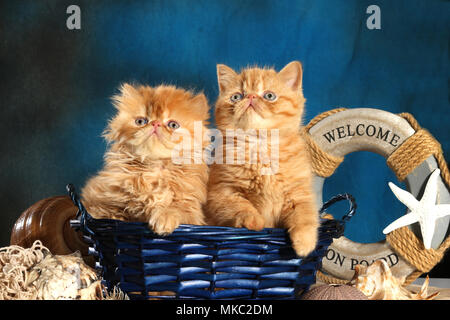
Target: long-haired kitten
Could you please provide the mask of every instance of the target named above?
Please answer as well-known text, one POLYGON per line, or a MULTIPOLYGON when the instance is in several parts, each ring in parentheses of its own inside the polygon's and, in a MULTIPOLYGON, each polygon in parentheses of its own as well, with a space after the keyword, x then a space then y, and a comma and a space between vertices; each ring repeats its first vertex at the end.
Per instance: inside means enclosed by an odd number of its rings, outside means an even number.
POLYGON ((306 145, 299 132, 305 101, 302 91, 302 66, 296 60, 285 66, 280 72, 267 68, 247 68, 239 73, 224 65, 218 65, 217 70, 219 89, 219 96, 216 103, 215 118, 217 127, 225 138, 227 128, 248 133, 245 142, 249 142, 253 132, 267 132, 267 136, 273 135, 278 136, 278 147, 272 138, 267 138, 267 154, 272 154, 271 149, 278 148, 279 158, 272 175, 262 172, 264 165, 263 156, 257 155, 255 159, 261 160, 254 163, 246 153, 244 163, 227 163, 225 155, 232 147, 241 155, 247 150, 237 147, 239 138, 224 142, 223 163, 215 163, 211 165, 206 210, 207 221, 212 224, 260 230, 266 227, 274 227, 287 228, 297 255, 305 256, 315 249, 318 233, 319 217, 312 185, 312 171, 306 145))
POLYGON ((97 175, 88 180, 81 193, 82 200, 89 213, 96 218, 117 219, 127 221, 148 222, 150 228, 155 232, 162 235, 170 233, 181 224, 204 224, 203 206, 206 200, 208 173, 207 165, 194 159, 193 144, 200 145, 201 141, 195 141, 194 128, 200 123, 201 130, 206 130, 205 124, 209 117, 207 100, 204 94, 197 94, 172 86, 163 85, 154 87, 123 84, 120 89, 120 93, 112 98, 117 111, 116 115, 110 121, 103 135, 110 144, 104 158, 104 167, 97 175), (187 132, 189 145, 183 149, 183 160, 172 161, 173 150, 187 137, 181 134, 187 132))

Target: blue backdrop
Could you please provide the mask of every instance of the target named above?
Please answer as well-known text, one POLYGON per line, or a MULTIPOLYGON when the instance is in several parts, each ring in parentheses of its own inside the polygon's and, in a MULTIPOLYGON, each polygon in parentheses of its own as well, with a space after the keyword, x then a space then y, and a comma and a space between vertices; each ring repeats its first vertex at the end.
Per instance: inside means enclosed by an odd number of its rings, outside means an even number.
MULTIPOLYGON (((305 123, 321 112, 337 107, 374 107, 395 113, 409 112, 441 142, 447 160, 450 155, 448 72, 449 68, 448 44, 450 25, 450 2, 434 0, 374 1, 354 0, 244 1, 240 0, 212 1, 166 0, 162 1, 3 1, 0 5, 0 81, 1 126, 0 197, 2 206, 0 244, 8 245, 10 228, 22 211, 40 199, 64 193, 65 183, 72 182, 79 188, 101 167, 105 144, 100 135, 114 111, 109 99, 121 82, 133 81, 155 85, 163 82, 204 91, 212 106, 218 94, 215 64, 224 63, 236 69, 252 64, 273 66, 278 69, 293 60, 300 60, 304 67, 304 92, 307 99, 305 123), (81 8, 81 30, 68 30, 66 26, 66 7, 75 3, 81 8), (368 30, 366 8, 374 3, 381 8, 381 30, 368 30)), ((325 182, 324 199, 341 192, 351 192, 359 203, 358 213, 348 226, 346 234, 350 239, 360 242, 371 242, 383 239, 381 230, 395 218, 403 214, 406 209, 392 195, 387 186, 389 180, 398 183, 381 156, 365 152, 349 155, 335 175, 325 182)))

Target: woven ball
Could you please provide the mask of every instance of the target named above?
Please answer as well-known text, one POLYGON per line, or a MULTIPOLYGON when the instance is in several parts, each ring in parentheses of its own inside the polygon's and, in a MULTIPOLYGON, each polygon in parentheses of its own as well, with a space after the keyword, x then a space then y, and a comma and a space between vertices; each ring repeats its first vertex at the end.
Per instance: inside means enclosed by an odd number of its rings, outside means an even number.
POLYGON ((324 284, 312 288, 302 296, 302 300, 368 300, 368 298, 359 290, 351 286, 345 285, 330 285, 324 284))

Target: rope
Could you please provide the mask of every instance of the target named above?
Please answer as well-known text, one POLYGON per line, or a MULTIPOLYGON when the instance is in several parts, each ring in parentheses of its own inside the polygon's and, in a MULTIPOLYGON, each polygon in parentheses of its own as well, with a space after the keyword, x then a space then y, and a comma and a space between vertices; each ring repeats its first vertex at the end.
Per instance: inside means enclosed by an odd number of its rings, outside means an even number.
MULTIPOLYGON (((74 286, 78 289, 84 289, 80 282, 85 282, 80 270, 74 271, 73 267, 80 267, 80 261, 72 261, 73 255, 61 256, 52 255, 48 248, 44 246, 40 240, 36 240, 33 244, 31 248, 25 248, 15 245, 0 248, 0 300, 40 300, 57 295, 54 291, 67 292, 69 298, 73 292, 74 286), (66 259, 68 267, 61 269, 64 264, 60 259, 66 259), (73 281, 78 274, 77 281, 73 281), (50 280, 51 284, 47 284, 50 280)), ((102 292, 96 291, 90 294, 79 297, 71 296, 74 298, 116 300, 129 300, 128 296, 118 288, 114 287, 111 292, 107 292, 101 287, 102 292)), ((92 283, 100 283, 100 279, 96 279, 92 280, 92 274, 88 277, 92 283)), ((95 275, 94 271, 91 272, 95 275)))
POLYGON ((35 299, 37 295, 37 288, 31 283, 35 280, 30 274, 31 268, 43 260, 45 256, 50 252, 38 239, 33 244, 31 248, 23 248, 15 245, 7 247, 0 248, 0 300, 22 300, 35 299))
POLYGON ((327 284, 348 284, 350 280, 346 280, 340 279, 330 275, 325 274, 319 270, 317 270, 316 275, 317 278, 321 281, 327 284))
POLYGON ((345 158, 343 157, 337 157, 323 151, 312 138, 309 131, 313 126, 319 122, 332 114, 346 110, 345 108, 337 108, 320 114, 311 120, 307 126, 303 127, 301 133, 304 139, 308 146, 311 157, 312 168, 316 175, 323 177, 328 177, 332 175, 345 158))
MULTIPOLYGON (((417 137, 412 140, 411 147, 416 153, 426 154, 431 152, 427 150, 433 150, 428 156, 433 155, 435 158, 441 171, 441 175, 443 180, 448 188, 450 188, 450 172, 445 159, 443 155, 443 151, 440 143, 425 129, 421 127, 417 121, 411 114, 407 113, 402 113, 397 114, 407 120, 416 133, 408 139, 401 145, 399 149, 407 142, 412 138, 417 135, 417 137)), ((391 159, 391 163, 395 162, 394 159, 391 159)), ((398 151, 398 148, 391 156, 398 151)), ((412 171, 420 162, 416 166, 412 167, 412 171)))
POLYGON ((414 169, 429 157, 440 152, 441 147, 438 141, 425 129, 419 129, 389 156, 386 161, 388 165, 395 173, 399 181, 403 181, 414 169))
POLYGON ((427 273, 438 263, 442 260, 446 250, 450 244, 450 237, 447 238, 440 246, 437 250, 433 249, 425 249, 422 243, 408 227, 403 227, 393 231, 386 236, 386 239, 394 250, 418 270, 418 275, 414 278, 410 275, 408 280, 411 282, 423 273, 427 273))
POLYGON ((343 111, 348 110, 345 108, 336 108, 322 113, 313 118, 304 128, 305 128, 307 132, 316 124, 322 120, 333 114, 343 111))
POLYGON ((325 152, 317 145, 309 134, 303 134, 304 139, 308 146, 311 156, 311 162, 312 168, 316 175, 323 177, 328 177, 332 175, 340 164, 341 164, 345 157, 336 157, 332 155, 325 152))

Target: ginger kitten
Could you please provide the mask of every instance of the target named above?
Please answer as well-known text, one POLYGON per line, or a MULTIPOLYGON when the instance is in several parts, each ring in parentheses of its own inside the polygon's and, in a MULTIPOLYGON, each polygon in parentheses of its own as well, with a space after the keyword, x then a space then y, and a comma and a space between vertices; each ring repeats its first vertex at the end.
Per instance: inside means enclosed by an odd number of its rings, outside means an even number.
MULTIPOLYGON (((279 140, 279 153, 278 166, 274 174, 262 174, 262 157, 257 156, 259 163, 250 163, 246 152, 244 164, 230 164, 225 162, 225 150, 223 164, 215 163, 211 165, 205 214, 209 223, 222 226, 243 227, 253 230, 260 230, 266 227, 274 227, 287 228, 297 255, 305 256, 315 249, 318 235, 319 217, 312 185, 313 174, 306 145, 299 132, 305 101, 302 91, 302 65, 295 61, 288 64, 278 74, 274 69, 248 68, 238 74, 226 65, 218 65, 217 70, 219 89, 219 96, 216 103, 215 118, 217 127, 225 137, 226 129, 256 130, 256 131, 277 129, 279 140)), ((226 149, 231 147, 240 152, 234 142, 240 138, 234 139, 231 143, 227 140, 224 145, 226 149)), ((268 150, 278 147, 268 139, 268 150)))
MULTIPOLYGON (((112 97, 118 113, 110 121, 103 135, 109 143, 109 148, 104 157, 104 167, 98 174, 90 179, 82 190, 81 197, 88 212, 95 218, 117 219, 126 221, 147 222, 153 231, 162 235, 169 234, 181 224, 204 225, 204 217, 202 207, 206 200, 208 173, 208 166, 204 163, 177 164, 172 161, 172 152, 176 145, 181 142, 181 135, 175 136, 182 131, 194 137, 194 122, 200 123, 201 129, 206 130, 205 124, 209 117, 207 100, 204 94, 195 95, 190 92, 171 86, 162 85, 157 87, 124 85, 120 89, 120 94, 112 97)), ((190 153, 191 160, 194 153, 190 153)))

